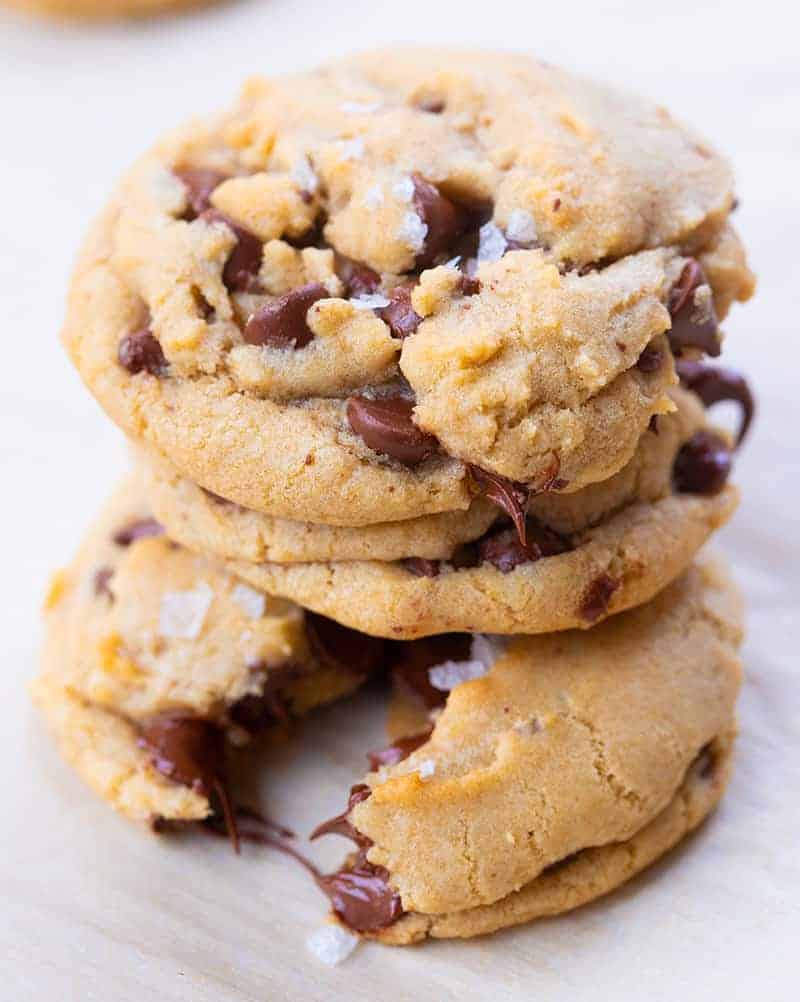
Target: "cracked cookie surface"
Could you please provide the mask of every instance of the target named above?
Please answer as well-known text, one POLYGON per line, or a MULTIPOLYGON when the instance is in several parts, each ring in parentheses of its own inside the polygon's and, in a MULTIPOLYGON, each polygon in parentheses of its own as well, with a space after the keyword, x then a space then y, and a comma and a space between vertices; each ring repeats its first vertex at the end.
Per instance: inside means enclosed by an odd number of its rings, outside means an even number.
POLYGON ((88 385, 118 424, 168 457, 181 473, 217 494, 275 516, 351 527, 466 509, 471 501, 465 463, 539 488, 573 491, 614 474, 629 460, 650 417, 670 407, 665 392, 675 380, 668 337, 680 325, 706 329, 706 351, 719 349, 715 323, 734 299, 747 299, 753 283, 728 217, 734 200, 726 163, 665 111, 520 56, 413 50, 366 55, 308 74, 250 83, 233 110, 168 137, 132 169, 89 236, 76 269, 63 339, 88 385), (676 301, 674 297, 691 257, 710 266, 676 301), (404 405, 390 414, 381 403, 389 397, 404 405))

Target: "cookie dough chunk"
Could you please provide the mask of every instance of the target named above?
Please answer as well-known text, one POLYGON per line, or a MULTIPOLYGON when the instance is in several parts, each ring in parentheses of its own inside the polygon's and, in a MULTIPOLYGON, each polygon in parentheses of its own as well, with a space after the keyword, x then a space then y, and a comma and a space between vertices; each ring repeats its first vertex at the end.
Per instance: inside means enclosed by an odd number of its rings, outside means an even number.
POLYGON ((669 408, 665 391, 674 380, 671 351, 720 350, 715 300, 719 284, 719 312, 750 293, 750 275, 727 220, 734 199, 729 168, 700 139, 662 110, 521 57, 418 50, 361 57, 311 73, 250 83, 232 110, 166 138, 128 173, 88 238, 76 268, 64 333, 66 346, 90 389, 125 431, 168 457, 182 475, 242 506, 283 518, 354 527, 467 509, 472 499, 466 463, 539 488, 570 492, 614 474, 629 460, 650 417, 669 408), (692 256, 710 254, 708 277, 692 256))
POLYGON ((390 638, 407 639, 446 632, 538 633, 575 628, 588 628, 608 616, 649 600, 686 569, 707 538, 730 518, 739 502, 736 488, 723 485, 730 466, 730 448, 725 439, 706 428, 703 410, 695 395, 677 388, 671 395, 676 409, 645 434, 633 459, 615 477, 573 494, 547 494, 532 498, 527 524, 528 544, 523 547, 512 528, 499 521, 479 540, 456 549, 447 560, 408 559, 394 562, 354 561, 296 564, 230 562, 231 570, 258 588, 287 597, 356 629, 390 638))
POLYGON ((285 727, 291 718, 355 690, 380 659, 382 644, 303 611, 286 600, 265 595, 168 539, 144 502, 137 481, 129 480, 118 490, 70 566, 55 576, 47 600, 44 670, 33 692, 67 759, 99 794, 130 818, 198 819, 211 814, 211 790, 199 771, 192 781, 176 755, 170 769, 158 763, 169 758, 163 747, 177 728, 184 745, 203 744, 209 756, 223 762, 225 737, 240 745, 254 735, 285 727))
MULTIPOLYGON (((740 676, 741 602, 722 567, 708 562, 697 565, 649 604, 611 620, 591 632, 513 639, 488 668, 453 688, 431 734, 408 756, 371 772, 353 792, 347 814, 321 829, 355 837, 360 852, 325 884, 341 921, 387 942, 406 943, 428 936, 470 936, 570 908, 610 891, 669 848, 712 809, 725 786, 740 676), (367 900, 356 902, 348 893, 347 873, 369 876, 367 900)), ((459 664, 450 662, 431 670, 458 675, 459 664)))

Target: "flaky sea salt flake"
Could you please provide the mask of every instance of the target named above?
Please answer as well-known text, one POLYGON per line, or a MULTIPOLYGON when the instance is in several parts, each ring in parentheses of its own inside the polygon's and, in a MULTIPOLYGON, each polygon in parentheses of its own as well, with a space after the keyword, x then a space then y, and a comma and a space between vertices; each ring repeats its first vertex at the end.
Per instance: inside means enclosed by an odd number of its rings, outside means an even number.
POLYGON ((503 256, 507 247, 507 242, 505 236, 496 224, 490 221, 481 227, 479 231, 479 244, 477 258, 480 263, 499 261, 503 256))
POLYGON ((350 300, 351 305, 359 310, 369 310, 383 308, 389 305, 391 301, 386 297, 379 294, 366 294, 361 296, 355 297, 350 300))
POLYGON ((537 240, 538 234, 536 224, 533 217, 529 212, 520 209, 516 209, 511 212, 506 229, 506 236, 509 240, 523 244, 532 244, 537 240))
POLYGON ((398 238, 408 245, 414 252, 419 252, 423 249, 428 231, 428 227, 423 221, 420 216, 413 212, 406 212, 404 216, 397 233, 398 238))
POLYGON ((322 963, 328 966, 336 966, 345 960, 353 951, 359 943, 359 937, 338 925, 330 924, 318 929, 309 936, 306 941, 307 950, 312 954, 322 963))
POLYGON ((340 104, 340 110, 346 114, 369 114, 378 110, 381 106, 380 102, 365 103, 348 101, 340 104))
POLYGON ((441 691, 450 691, 459 684, 479 678, 487 673, 488 667, 478 660, 453 661, 449 660, 428 668, 428 677, 432 686, 441 691))
POLYGON ((306 157, 301 157, 295 163, 291 171, 291 176, 301 190, 313 195, 319 187, 319 180, 310 163, 306 157))
POLYGON ((436 770, 436 765, 433 759, 425 759, 418 764, 416 770, 421 779, 425 780, 433 776, 436 770))
POLYGON ((266 603, 266 598, 264 594, 242 583, 238 583, 233 589, 231 593, 231 598, 248 617, 254 619, 259 619, 263 617, 266 603))
POLYGON ((338 147, 341 159, 346 161, 359 160, 364 156, 365 148, 363 137, 356 137, 348 140, 342 140, 338 143, 338 147))
POLYGON ((392 192, 399 201, 406 203, 410 203, 414 195, 414 184, 410 176, 403 176, 392 185, 392 192))
POLYGON ((214 597, 212 588, 206 582, 202 582, 196 587, 188 590, 167 592, 162 595, 159 614, 159 633, 162 637, 171 638, 194 639, 199 635, 214 597))

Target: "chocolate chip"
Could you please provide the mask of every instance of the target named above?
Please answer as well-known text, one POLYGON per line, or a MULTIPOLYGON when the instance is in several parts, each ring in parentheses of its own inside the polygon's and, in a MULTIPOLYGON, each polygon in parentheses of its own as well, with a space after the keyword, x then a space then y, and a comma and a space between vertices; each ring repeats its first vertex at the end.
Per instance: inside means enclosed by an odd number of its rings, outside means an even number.
POLYGON ((559 211, 560 207, 561 207, 562 201, 560 197, 554 199, 552 206, 552 210, 554 213, 559 211))
POLYGON ((382 766, 394 765, 402 761, 428 741, 433 728, 429 729, 419 734, 398 738, 390 746, 367 753, 370 767, 374 772, 382 766))
POLYGON ((521 564, 529 562, 531 558, 527 548, 520 541, 514 530, 504 530, 482 540, 479 546, 479 558, 481 562, 489 562, 498 570, 505 574, 512 571, 521 564))
POLYGON ((186 186, 188 207, 183 218, 189 222, 198 217, 210 207, 210 197, 213 192, 221 183, 227 179, 227 175, 219 171, 210 168, 186 167, 173 169, 173 173, 186 186))
POLYGON ((500 508, 510 517, 516 528, 520 543, 524 548, 527 542, 526 529, 526 509, 530 493, 529 489, 524 485, 483 469, 472 464, 468 464, 467 471, 475 493, 481 494, 500 508))
POLYGON ((153 518, 143 518, 131 522, 115 532, 112 538, 115 544, 126 547, 143 538, 161 536, 164 532, 164 527, 153 518))
POLYGON ((754 416, 755 408, 754 397, 745 378, 735 370, 718 366, 714 367, 701 362, 681 359, 677 361, 676 368, 682 384, 700 397, 706 407, 722 401, 732 401, 738 403, 741 409, 740 421, 736 439, 737 447, 741 443, 747 433, 754 416))
POLYGON ((673 468, 673 480, 675 488, 678 492, 708 495, 716 494, 724 487, 731 470, 731 453, 727 444, 720 436, 708 431, 698 431, 683 445, 677 454, 673 468))
POLYGON ((445 108, 445 102, 442 98, 428 97, 430 98, 425 98, 416 103, 416 107, 420 110, 432 114, 441 114, 445 108))
POLYGON ((526 532, 527 544, 523 546, 515 532, 510 529, 491 530, 478 544, 479 561, 490 563, 503 573, 509 573, 521 564, 538 560, 544 557, 557 555, 566 552, 572 548, 569 541, 529 517, 526 521, 526 532))
POLYGON ((98 568, 94 575, 93 582, 94 592, 96 596, 105 596, 113 601, 114 596, 110 588, 110 582, 113 576, 114 572, 113 568, 105 566, 98 568))
POLYGON ((376 310, 377 315, 387 323, 393 336, 399 339, 403 339, 416 331, 422 319, 414 310, 411 301, 411 288, 407 286, 398 286, 389 293, 389 305, 376 310))
POLYGON ((257 276, 262 262, 263 246, 260 240, 253 234, 221 212, 213 208, 203 211, 199 217, 209 224, 223 223, 236 235, 236 242, 229 255, 223 270, 223 280, 229 291, 247 291, 257 288, 257 276))
POLYGON ((646 374, 654 372, 661 368, 664 356, 662 351, 652 345, 647 345, 640 355, 636 363, 637 369, 646 374))
POLYGON ((270 669, 267 665, 260 662, 250 666, 253 674, 266 673, 260 694, 252 693, 243 697, 229 707, 228 716, 231 721, 252 735, 261 733, 276 724, 286 727, 290 724, 288 709, 282 691, 292 682, 308 673, 308 669, 304 666, 292 663, 270 669))
POLYGON ((335 272, 345 285, 346 293, 349 297, 358 297, 374 294, 380 286, 381 278, 379 274, 366 266, 335 252, 335 272))
POLYGON ((477 277, 465 275, 464 274, 460 280, 459 289, 464 296, 470 296, 478 294, 481 290, 481 282, 477 277))
POLYGON ((683 268, 678 280, 670 292, 668 300, 668 309, 672 319, 672 326, 668 333, 669 342, 674 354, 679 355, 687 348, 698 349, 713 357, 719 356, 721 350, 718 324, 711 291, 702 268, 696 260, 690 259, 683 268))
POLYGON ((590 585, 584 594, 580 609, 581 617, 589 622, 594 622, 607 612, 610 598, 620 586, 621 582, 604 572, 597 577, 590 585))
POLYGON ((319 614, 306 610, 305 614, 306 632, 312 654, 321 665, 331 667, 361 676, 368 676, 379 667, 382 662, 385 652, 386 643, 383 639, 366 635, 319 614))
POLYGON ((469 634, 452 633, 432 636, 423 638, 398 645, 397 658, 391 668, 392 682, 396 689, 423 706, 430 709, 443 705, 446 700, 446 693, 436 689, 431 685, 428 674, 428 669, 446 661, 461 661, 469 659, 471 648, 471 638, 469 634))
POLYGON ((350 427, 355 434, 360 436, 368 447, 407 466, 414 466, 438 452, 439 445, 436 438, 420 429, 413 421, 414 402, 404 397, 389 397, 373 399, 357 396, 347 399, 346 412, 350 427))
POLYGON ((272 300, 260 307, 248 320, 244 330, 244 339, 248 344, 280 348, 303 348, 315 337, 307 325, 307 314, 310 307, 319 300, 331 295, 321 283, 311 283, 272 300))
POLYGON ((162 350, 161 345, 149 329, 143 329, 124 336, 119 343, 117 356, 119 364, 131 374, 146 372, 155 376, 160 376, 166 371, 168 364, 162 350))
POLYGON ((317 884, 328 897, 334 912, 345 925, 357 932, 367 932, 385 928, 399 920, 403 913, 400 897, 389 885, 389 872, 383 867, 370 863, 366 857, 366 850, 360 850, 353 861, 332 874, 317 876, 317 884))
POLYGON ((418 577, 427 577, 431 578, 439 576, 441 561, 422 558, 407 558, 402 561, 403 566, 412 574, 418 577))
POLYGON ((445 196, 433 185, 416 172, 411 176, 414 190, 412 198, 414 209, 427 228, 423 249, 418 255, 415 262, 417 268, 429 267, 435 260, 437 256, 446 252, 467 227, 469 222, 468 213, 445 196))
POLYGON ((151 764, 156 771, 175 782, 189 787, 199 794, 209 798, 216 797, 222 810, 228 834, 237 853, 239 849, 238 833, 225 778, 225 755, 223 731, 208 720, 179 713, 167 713, 152 718, 142 725, 137 744, 148 752, 151 764))

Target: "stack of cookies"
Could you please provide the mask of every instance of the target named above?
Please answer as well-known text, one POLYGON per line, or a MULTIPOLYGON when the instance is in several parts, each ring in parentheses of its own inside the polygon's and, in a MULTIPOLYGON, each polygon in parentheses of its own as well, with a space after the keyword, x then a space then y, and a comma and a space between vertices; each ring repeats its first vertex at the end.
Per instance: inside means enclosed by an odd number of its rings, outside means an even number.
POLYGON ((616 887, 668 849, 713 810, 728 778, 739 676, 740 603, 723 567, 696 554, 737 505, 730 460, 753 418, 753 399, 742 376, 707 361, 721 354, 721 319, 754 285, 730 217, 736 205, 730 168, 705 142, 662 109, 521 56, 411 49, 365 55, 313 73, 248 83, 233 109, 172 134, 134 166, 89 234, 74 275, 63 342, 91 392, 132 441, 135 467, 48 596, 46 665, 34 693, 69 762, 115 808, 164 832, 181 823, 286 848, 289 834, 235 801, 228 767, 253 741, 382 673, 393 682, 389 742, 370 755, 371 771, 351 791, 345 812, 316 830, 350 837, 356 847, 337 873, 314 873, 341 927, 390 943, 477 934, 573 907, 616 887), (740 421, 732 432, 713 428, 706 408, 725 399, 736 404, 740 421))

